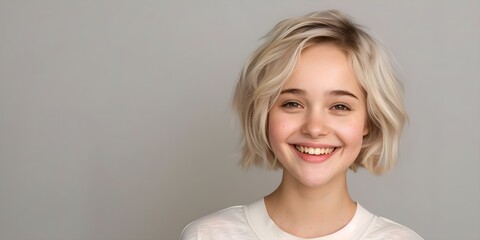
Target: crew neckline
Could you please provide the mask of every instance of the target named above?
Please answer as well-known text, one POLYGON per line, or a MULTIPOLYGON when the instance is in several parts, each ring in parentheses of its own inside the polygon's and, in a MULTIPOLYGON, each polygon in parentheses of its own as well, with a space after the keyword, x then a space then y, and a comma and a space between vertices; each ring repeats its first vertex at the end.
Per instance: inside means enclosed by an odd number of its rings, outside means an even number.
POLYGON ((346 239, 359 239, 366 233, 368 229, 376 219, 377 217, 365 209, 359 204, 357 202, 357 207, 354 216, 346 226, 331 234, 325 236, 314 238, 301 238, 288 233, 279 228, 269 216, 265 205, 264 198, 262 198, 244 207, 246 217, 247 221, 251 228, 260 239, 264 240, 271 239, 294 240, 323 240, 346 239))

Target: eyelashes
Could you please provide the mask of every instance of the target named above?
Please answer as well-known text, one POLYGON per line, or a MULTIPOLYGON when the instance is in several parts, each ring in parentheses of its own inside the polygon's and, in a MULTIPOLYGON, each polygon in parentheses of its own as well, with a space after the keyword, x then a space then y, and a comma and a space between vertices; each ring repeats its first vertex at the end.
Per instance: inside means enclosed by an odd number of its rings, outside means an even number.
POLYGON ((301 108, 302 106, 301 104, 295 101, 288 101, 284 103, 281 106, 285 108, 301 108))
POLYGON ((336 104, 332 106, 331 109, 336 110, 345 111, 349 111, 351 110, 349 106, 348 108, 348 105, 344 104, 336 104))
MULTIPOLYGON (((285 101, 281 106, 282 108, 291 109, 295 109, 304 108, 304 107, 300 102, 296 101, 285 101)), ((351 109, 348 104, 342 103, 335 103, 329 108, 330 110, 339 111, 350 111, 351 109)))

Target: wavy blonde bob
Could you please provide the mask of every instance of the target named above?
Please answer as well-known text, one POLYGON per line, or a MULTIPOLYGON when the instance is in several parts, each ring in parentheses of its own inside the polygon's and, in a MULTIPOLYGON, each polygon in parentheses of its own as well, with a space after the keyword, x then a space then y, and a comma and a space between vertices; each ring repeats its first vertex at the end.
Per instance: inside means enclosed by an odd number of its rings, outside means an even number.
POLYGON ((374 174, 381 174, 392 168, 397 159, 399 140, 407 116, 403 105, 402 88, 396 76, 391 60, 383 47, 359 26, 339 11, 330 10, 321 12, 315 12, 304 16, 291 18, 281 21, 265 36, 263 44, 257 49, 246 63, 242 71, 235 89, 233 104, 240 119, 243 132, 243 154, 241 164, 245 169, 254 165, 263 166, 273 169, 277 169, 281 167, 270 147, 268 133, 268 115, 269 111, 279 95, 284 84, 294 71, 302 50, 314 44, 320 44, 326 42, 333 43, 345 52, 356 75, 357 79, 365 94, 368 117, 367 122, 370 133, 364 137, 362 148, 358 156, 350 168, 354 171, 359 167, 364 167, 374 174))

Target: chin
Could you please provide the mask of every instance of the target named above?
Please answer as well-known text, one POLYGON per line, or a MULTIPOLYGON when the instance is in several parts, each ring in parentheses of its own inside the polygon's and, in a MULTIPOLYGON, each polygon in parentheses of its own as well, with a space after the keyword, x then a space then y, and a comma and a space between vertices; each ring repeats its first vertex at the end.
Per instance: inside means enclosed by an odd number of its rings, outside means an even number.
POLYGON ((312 178, 302 179, 301 182, 304 186, 312 188, 316 188, 324 186, 325 184, 329 182, 329 179, 322 178, 318 178, 318 177, 316 178, 312 178))
POLYGON ((342 171, 332 175, 332 172, 326 171, 308 171, 304 172, 301 172, 297 173, 295 177, 294 177, 298 182, 306 187, 313 188, 317 188, 325 186, 331 184, 331 183, 336 184, 343 184, 346 178, 346 171, 342 171))

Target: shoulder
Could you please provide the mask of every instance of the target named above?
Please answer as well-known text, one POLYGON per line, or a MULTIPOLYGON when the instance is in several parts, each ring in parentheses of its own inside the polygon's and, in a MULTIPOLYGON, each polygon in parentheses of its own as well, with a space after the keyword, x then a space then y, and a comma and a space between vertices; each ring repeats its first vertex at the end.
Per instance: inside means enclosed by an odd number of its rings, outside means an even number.
POLYGON ((370 228, 367 235, 366 239, 373 240, 379 239, 408 240, 422 240, 424 239, 415 232, 407 227, 386 218, 380 217, 376 217, 376 219, 370 228))
POLYGON ((203 217, 196 220, 187 225, 184 229, 181 236, 181 240, 211 239, 225 239, 228 235, 230 240, 233 235, 240 235, 245 232, 248 232, 249 227, 244 212, 244 206, 235 206, 233 207, 227 208, 203 217))

